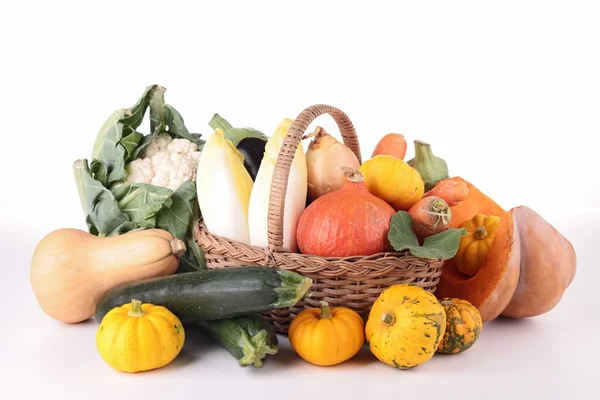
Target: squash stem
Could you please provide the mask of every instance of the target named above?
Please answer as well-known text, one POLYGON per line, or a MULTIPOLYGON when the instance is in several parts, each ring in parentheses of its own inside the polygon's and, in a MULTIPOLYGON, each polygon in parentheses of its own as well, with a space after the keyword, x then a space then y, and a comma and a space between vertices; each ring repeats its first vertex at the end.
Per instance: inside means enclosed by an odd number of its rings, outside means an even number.
POLYGON ((136 299, 132 299, 131 304, 131 309, 128 314, 130 316, 136 317, 140 317, 145 315, 145 311, 142 308, 142 303, 141 301, 136 299))
POLYGON ((341 167, 344 177, 349 181, 355 183, 360 183, 364 182, 364 177, 359 169, 348 167, 342 166, 344 167, 341 167))
POLYGON ((328 303, 325 301, 320 301, 321 314, 320 318, 323 319, 327 319, 332 318, 332 315, 331 310, 328 303))
POLYGON ((382 320, 385 324, 390 326, 394 324, 396 320, 395 315, 391 312, 382 315, 382 320))
POLYGON ((185 253, 187 249, 185 243, 181 240, 177 239, 173 239, 170 243, 173 255, 178 258, 182 258, 185 253))
POLYGON ((418 159, 422 161, 433 162, 434 158, 431 148, 430 144, 420 140, 414 140, 415 151, 415 155, 414 159, 416 160, 418 159))
POLYGON ((484 226, 478 226, 478 227, 474 233, 474 237, 479 240, 481 240, 487 237, 487 233, 488 234, 484 226))
POLYGON ((443 306, 450 306, 452 305, 452 301, 450 300, 444 300, 439 303, 443 306))
POLYGON ((275 309, 280 308, 285 308, 293 306, 305 297, 310 297, 309 291, 312 285, 313 281, 312 279, 289 271, 282 270, 278 270, 278 273, 281 280, 279 287, 275 289, 278 296, 277 301, 271 306, 275 309))

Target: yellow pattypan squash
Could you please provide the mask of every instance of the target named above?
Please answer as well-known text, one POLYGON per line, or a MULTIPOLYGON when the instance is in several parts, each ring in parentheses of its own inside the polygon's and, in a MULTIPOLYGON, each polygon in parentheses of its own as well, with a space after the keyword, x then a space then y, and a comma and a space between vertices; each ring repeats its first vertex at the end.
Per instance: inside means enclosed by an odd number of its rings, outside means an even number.
POLYGON ((384 289, 371 308, 366 327, 366 339, 373 354, 382 362, 400 369, 409 369, 428 361, 435 353, 444 335, 446 327, 446 316, 444 308, 433 294, 420 287, 410 284, 397 284, 384 289))
POLYGON ((99 353, 105 362, 117 370, 124 372, 137 372, 160 368, 170 363, 180 352, 185 340, 185 333, 181 321, 170 311, 164 307, 151 304, 143 304, 138 300, 133 299, 131 303, 114 308, 105 315, 97 331, 96 342, 99 353))
POLYGON ((474 276, 485 263, 487 258, 488 251, 493 241, 500 217, 496 216, 490 216, 483 214, 477 214, 471 219, 465 221, 458 226, 467 230, 467 235, 461 237, 458 251, 454 259, 457 269, 464 274, 470 276, 474 276))
POLYGON ((384 200, 392 206, 396 211, 403 210, 407 210, 423 197, 424 193, 424 182, 419 173, 406 162, 388 155, 377 155, 361 164, 360 171, 363 175, 365 184, 370 193, 384 200))

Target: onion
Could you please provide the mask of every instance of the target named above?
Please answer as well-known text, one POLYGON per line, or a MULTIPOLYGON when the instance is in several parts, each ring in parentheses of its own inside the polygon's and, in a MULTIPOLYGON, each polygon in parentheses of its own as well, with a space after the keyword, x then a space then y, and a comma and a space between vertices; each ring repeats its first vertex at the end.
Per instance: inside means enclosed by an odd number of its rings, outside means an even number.
POLYGON ((315 200, 319 197, 330 192, 336 191, 342 188, 345 182, 345 178, 342 171, 343 167, 358 169, 360 164, 356 156, 347 146, 330 135, 321 127, 317 127, 314 132, 306 137, 315 137, 310 143, 306 152, 307 174, 307 191, 309 203, 315 200))

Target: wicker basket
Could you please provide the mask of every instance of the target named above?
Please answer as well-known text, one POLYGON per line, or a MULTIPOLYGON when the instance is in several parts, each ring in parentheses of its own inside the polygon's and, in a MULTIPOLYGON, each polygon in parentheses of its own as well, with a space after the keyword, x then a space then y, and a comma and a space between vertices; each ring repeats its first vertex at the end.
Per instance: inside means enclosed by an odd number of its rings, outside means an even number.
POLYGON ((301 112, 292 124, 278 156, 272 180, 268 213, 268 248, 251 246, 209 233, 201 219, 195 226, 195 239, 205 253, 208 268, 213 269, 217 268, 256 265, 268 266, 298 273, 312 279, 311 296, 300 301, 292 308, 275 310, 265 315, 274 325, 277 332, 285 334, 293 317, 300 311, 308 307, 317 307, 320 300, 326 300, 332 306, 344 306, 353 309, 366 319, 372 305, 383 289, 394 284, 413 283, 433 293, 439 281, 442 269, 443 260, 419 258, 405 253, 382 253, 373 255, 341 258, 330 258, 286 252, 282 249, 285 195, 291 164, 296 150, 307 128, 318 116, 327 113, 335 120, 345 143, 355 154, 361 163, 360 148, 355 129, 347 115, 338 109, 327 105, 314 105, 301 112))

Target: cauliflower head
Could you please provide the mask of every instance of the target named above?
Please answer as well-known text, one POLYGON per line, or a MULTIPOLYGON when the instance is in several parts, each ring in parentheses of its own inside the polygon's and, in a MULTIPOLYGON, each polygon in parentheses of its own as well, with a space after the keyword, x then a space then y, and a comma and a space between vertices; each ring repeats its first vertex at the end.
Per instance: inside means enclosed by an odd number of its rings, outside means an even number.
POLYGON ((141 157, 129 163, 126 169, 128 174, 123 183, 145 183, 168 188, 174 192, 185 182, 189 180, 196 180, 197 169, 201 152, 196 144, 186 139, 174 139, 167 133, 161 133, 151 140, 142 153, 141 157))

